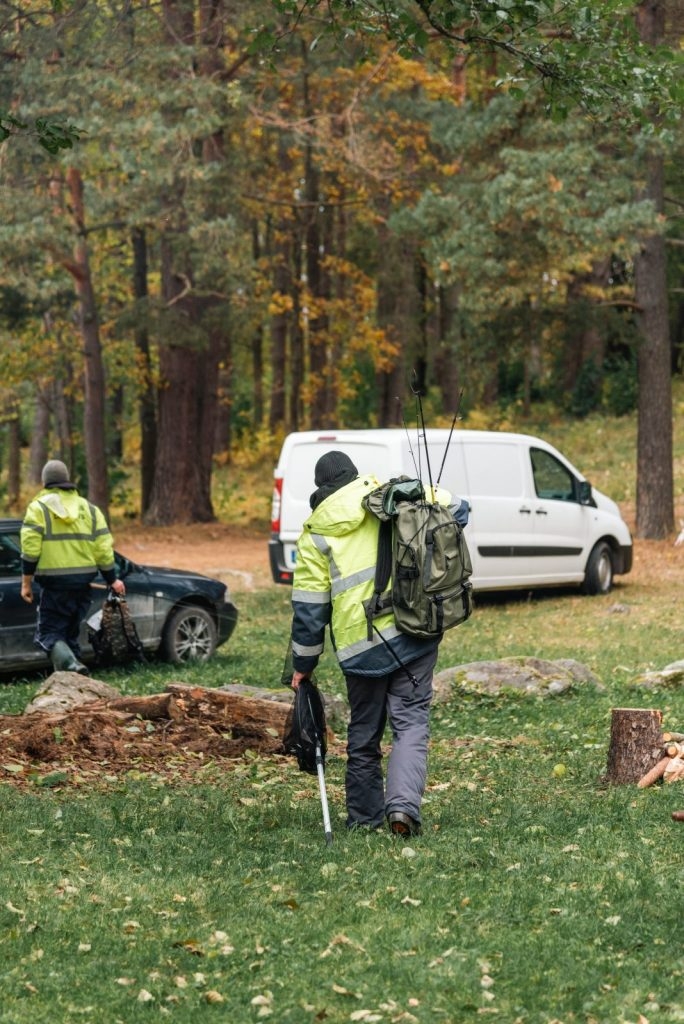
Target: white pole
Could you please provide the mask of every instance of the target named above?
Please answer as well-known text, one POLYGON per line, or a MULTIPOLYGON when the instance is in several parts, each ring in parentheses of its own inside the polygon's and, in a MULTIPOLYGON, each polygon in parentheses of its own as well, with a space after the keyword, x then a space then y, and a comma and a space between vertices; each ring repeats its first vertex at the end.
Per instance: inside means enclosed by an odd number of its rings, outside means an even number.
POLYGON ((331 845, 333 840, 329 812, 325 782, 323 761, 320 744, 316 743, 316 762, 323 816, 323 821, 325 833, 326 845, 331 845))

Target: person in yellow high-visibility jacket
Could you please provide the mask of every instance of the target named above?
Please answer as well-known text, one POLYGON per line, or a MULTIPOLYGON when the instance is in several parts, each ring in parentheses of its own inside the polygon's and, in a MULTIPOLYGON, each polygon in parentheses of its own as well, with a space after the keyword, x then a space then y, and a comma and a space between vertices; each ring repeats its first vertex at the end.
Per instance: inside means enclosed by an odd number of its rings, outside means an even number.
MULTIPOLYGON (((329 451, 317 461, 314 478, 317 489, 311 496, 312 513, 305 522, 297 546, 292 598, 292 688, 312 674, 324 649, 326 626, 346 682, 351 715, 348 730, 346 779, 347 827, 379 828, 386 819, 392 832, 406 837, 421 831, 421 804, 426 782, 432 679, 441 637, 424 638, 402 633, 396 626, 391 608, 376 619, 377 630, 369 637, 365 605, 373 594, 378 547, 379 519, 365 510, 361 499, 380 485, 373 474, 360 475, 351 459, 344 452, 329 451), (383 780, 381 741, 387 721, 392 731, 392 748, 383 780)), ((467 521, 467 502, 453 506, 452 514, 467 521)))
POLYGON ((79 639, 80 627, 90 607, 92 596, 90 584, 99 571, 110 588, 120 595, 125 594, 125 585, 117 576, 112 537, 102 511, 79 494, 69 475, 66 465, 61 460, 50 460, 44 466, 41 477, 43 488, 28 505, 21 530, 22 571, 21 594, 24 601, 33 603, 33 578, 39 586, 39 597, 35 644, 49 655, 55 669, 83 672, 88 671, 80 661, 81 652, 79 639))

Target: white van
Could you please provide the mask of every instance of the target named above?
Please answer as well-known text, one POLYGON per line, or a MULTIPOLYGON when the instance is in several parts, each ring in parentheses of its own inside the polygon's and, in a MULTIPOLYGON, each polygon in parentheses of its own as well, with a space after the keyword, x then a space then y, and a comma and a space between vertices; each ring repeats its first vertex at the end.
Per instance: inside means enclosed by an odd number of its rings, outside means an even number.
POLYGON ((465 531, 473 566, 472 586, 478 591, 579 584, 588 595, 609 593, 615 575, 628 573, 632 566, 632 538, 616 504, 590 485, 568 460, 548 443, 536 437, 514 433, 463 430, 453 431, 427 428, 424 435, 400 429, 372 429, 294 432, 285 439, 275 471, 269 553, 274 582, 292 583, 298 535, 310 511, 309 496, 314 490, 314 468, 319 456, 332 449, 346 452, 362 474, 372 473, 382 481, 401 474, 422 479, 425 484, 436 483, 470 503, 470 522, 465 531))

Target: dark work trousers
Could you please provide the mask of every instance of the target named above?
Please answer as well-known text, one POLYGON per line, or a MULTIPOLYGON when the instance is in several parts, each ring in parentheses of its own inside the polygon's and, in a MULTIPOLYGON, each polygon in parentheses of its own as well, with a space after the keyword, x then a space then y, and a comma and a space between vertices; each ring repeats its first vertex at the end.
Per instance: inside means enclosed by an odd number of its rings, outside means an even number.
POLYGON ((79 639, 80 627, 90 607, 92 596, 91 587, 87 584, 76 589, 53 589, 41 588, 35 637, 35 644, 49 654, 57 641, 62 640, 66 642, 76 657, 80 657, 81 651, 79 639))
POLYGON ((374 677, 351 675, 345 677, 351 713, 348 731, 346 780, 347 826, 351 828, 361 825, 379 827, 391 811, 402 811, 420 823, 421 803, 426 781, 429 732, 429 713, 432 694, 432 679, 438 651, 437 645, 407 666, 417 683, 411 681, 405 669, 399 667, 386 676, 374 677), (392 746, 387 765, 386 784, 383 788, 381 741, 388 720, 392 737, 392 746))

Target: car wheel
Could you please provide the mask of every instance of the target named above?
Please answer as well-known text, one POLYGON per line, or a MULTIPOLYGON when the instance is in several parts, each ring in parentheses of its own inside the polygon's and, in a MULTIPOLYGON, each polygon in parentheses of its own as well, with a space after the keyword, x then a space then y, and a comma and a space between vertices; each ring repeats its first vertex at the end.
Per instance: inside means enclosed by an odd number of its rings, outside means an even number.
POLYGON ((165 627, 160 648, 161 657, 172 663, 179 663, 196 660, 205 661, 214 654, 217 644, 217 633, 214 621, 210 613, 197 605, 188 605, 176 609, 171 615, 165 627))
POLYGON ((613 554, 609 544, 604 540, 595 545, 590 554, 587 564, 583 588, 585 593, 591 595, 607 594, 611 591, 613 583, 613 554))

